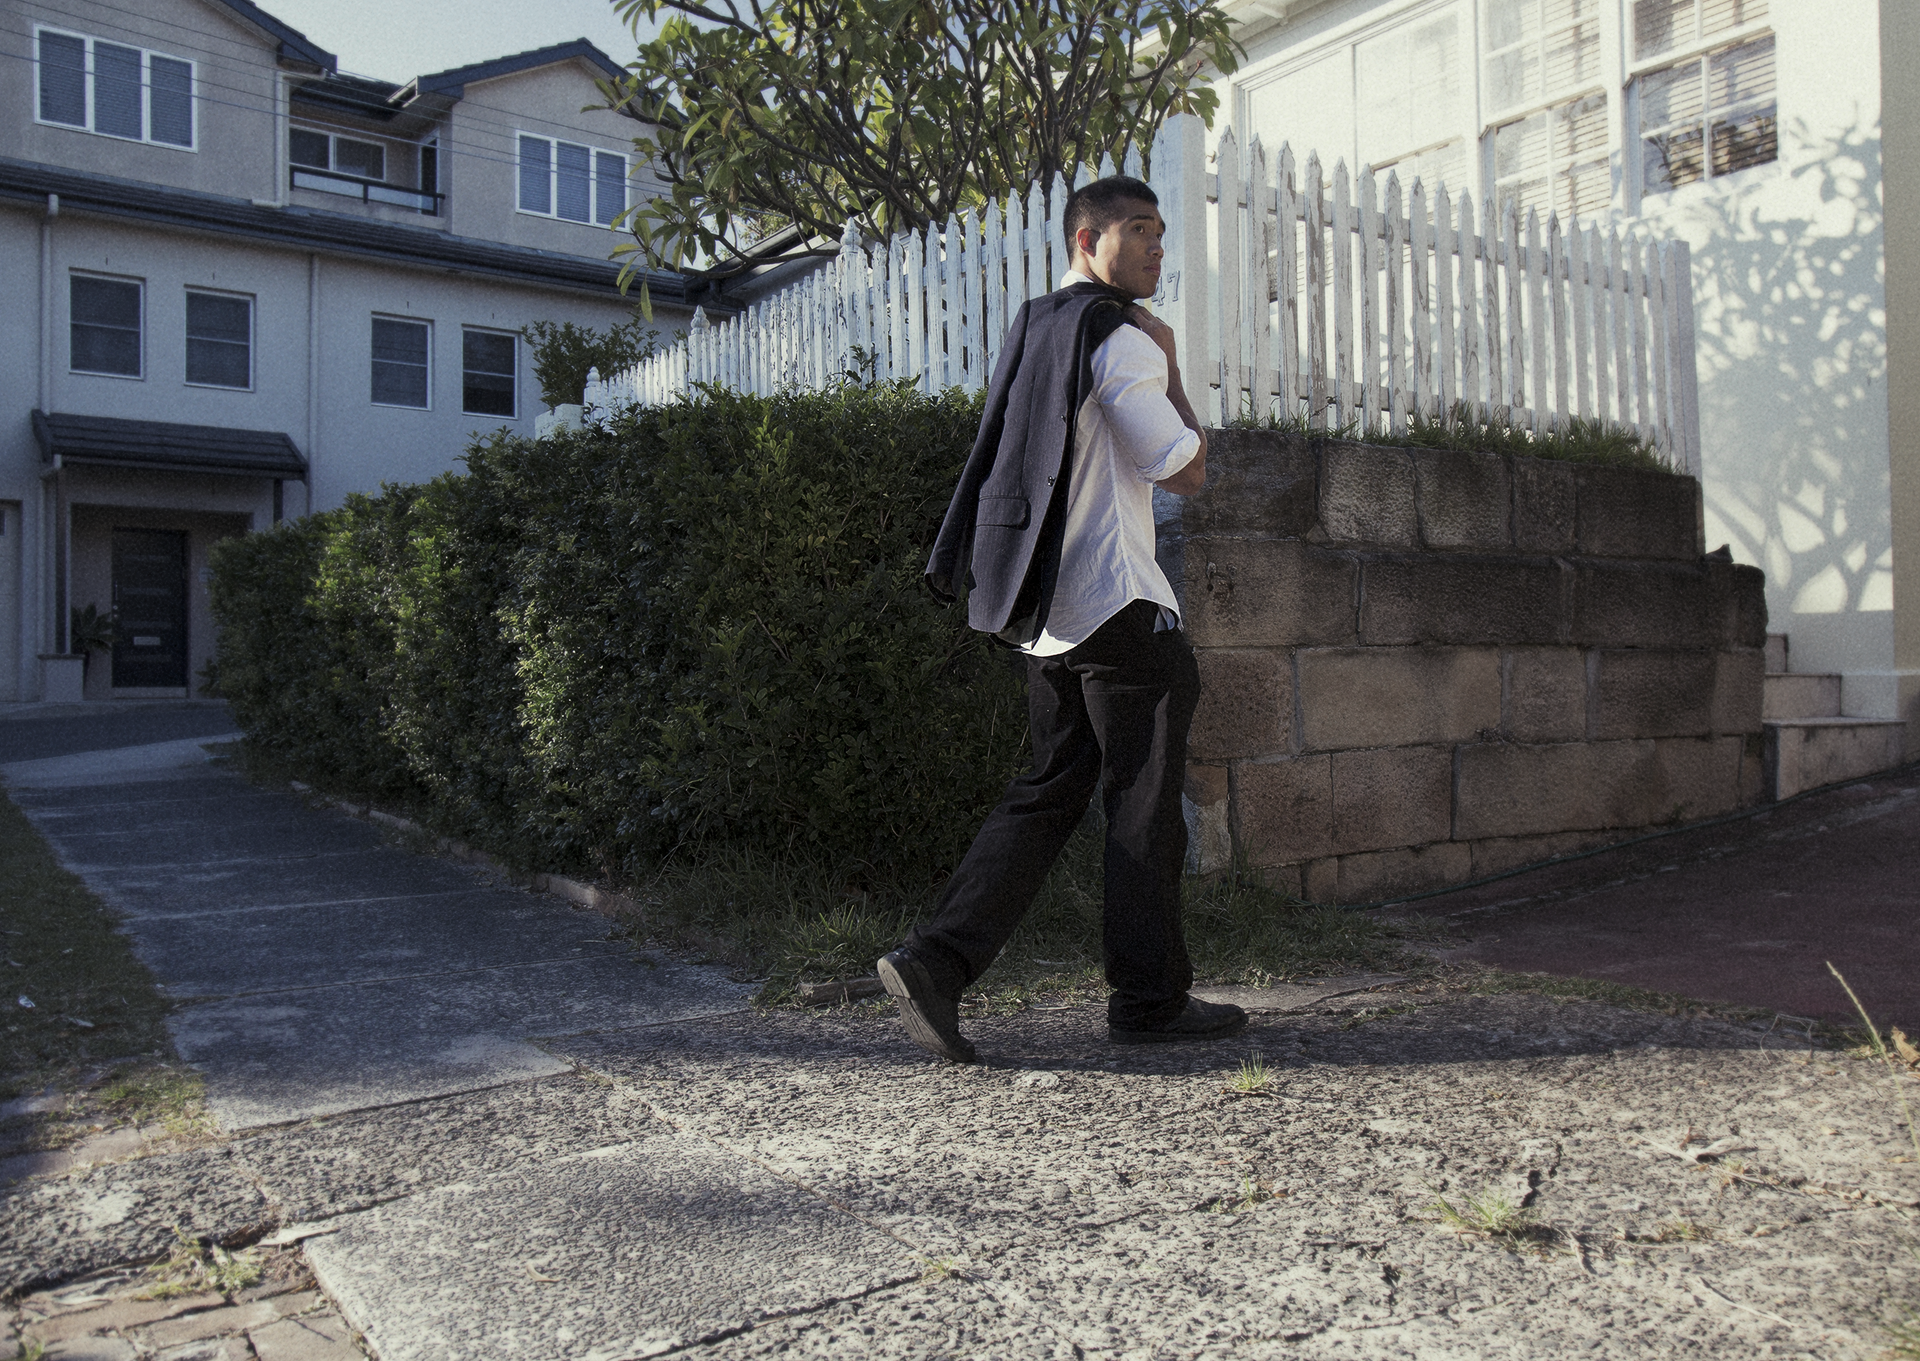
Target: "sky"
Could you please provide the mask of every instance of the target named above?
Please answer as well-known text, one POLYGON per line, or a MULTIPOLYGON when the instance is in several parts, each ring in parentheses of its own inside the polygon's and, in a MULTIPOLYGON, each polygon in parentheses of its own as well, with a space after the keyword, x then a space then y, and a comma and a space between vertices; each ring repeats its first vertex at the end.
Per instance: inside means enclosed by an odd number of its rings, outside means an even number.
POLYGON ((263 9, 338 56, 342 70, 400 83, 422 74, 585 37, 622 65, 632 58, 636 43, 607 0, 258 0, 263 9))

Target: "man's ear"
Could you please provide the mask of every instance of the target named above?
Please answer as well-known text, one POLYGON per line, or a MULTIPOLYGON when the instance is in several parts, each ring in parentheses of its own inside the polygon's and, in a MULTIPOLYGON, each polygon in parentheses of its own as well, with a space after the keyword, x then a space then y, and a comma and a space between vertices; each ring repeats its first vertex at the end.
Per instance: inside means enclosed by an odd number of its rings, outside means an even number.
POLYGON ((1099 232, 1095 228, 1083 227, 1076 230, 1073 242, 1074 250, 1091 258, 1096 254, 1099 232))

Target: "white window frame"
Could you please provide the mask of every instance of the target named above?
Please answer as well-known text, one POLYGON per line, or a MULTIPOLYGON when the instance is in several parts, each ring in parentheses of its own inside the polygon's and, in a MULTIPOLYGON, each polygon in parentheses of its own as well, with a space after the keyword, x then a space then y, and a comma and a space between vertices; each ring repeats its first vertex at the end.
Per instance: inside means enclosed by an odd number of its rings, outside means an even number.
POLYGON ((369 331, 369 383, 370 405, 377 408, 403 411, 428 412, 434 410, 434 380, 435 372, 436 328, 433 320, 397 314, 375 312, 370 314, 369 331), (371 350, 372 322, 382 320, 422 326, 426 329, 426 380, 425 384, 426 404, 422 406, 371 400, 371 384, 372 366, 377 361, 371 350))
POLYGON ((95 270, 69 269, 66 307, 68 362, 67 372, 71 375, 139 382, 144 382, 148 374, 146 346, 149 332, 148 317, 145 304, 147 280, 141 277, 119 275, 95 270), (72 310, 72 279, 85 278, 134 285, 138 291, 140 311, 138 327, 139 373, 129 374, 75 367, 71 329, 75 325, 72 310))
POLYGON ((214 391, 239 392, 254 392, 257 386, 258 350, 257 334, 258 318, 258 303, 254 294, 188 284, 183 290, 182 337, 182 367, 183 381, 186 386, 214 391), (244 301, 248 307, 248 335, 247 342, 248 382, 243 386, 197 382, 185 376, 188 371, 188 357, 192 339, 185 299, 195 294, 244 301))
POLYGON ((516 212, 529 216, 603 230, 612 230, 620 217, 632 204, 633 196, 630 184, 631 159, 626 152, 609 150, 585 141, 526 131, 516 127, 513 142, 513 192, 516 212), (586 221, 561 216, 557 211, 558 197, 558 145, 563 144, 585 148, 589 154, 589 215, 586 221), (541 141, 548 145, 548 211, 543 212, 523 207, 520 201, 522 139, 541 141), (622 194, 619 206, 609 222, 600 222, 598 157, 604 155, 620 158, 622 194))
POLYGON ((157 49, 140 48, 131 43, 119 43, 51 25, 34 25, 31 61, 34 70, 33 93, 33 120, 37 125, 101 136, 125 142, 184 152, 198 152, 198 117, 200 98, 197 63, 157 49), (95 92, 95 43, 107 40, 111 45, 139 51, 141 59, 141 101, 142 137, 136 138, 98 129, 95 92), (52 121, 41 116, 43 67, 40 52, 40 38, 43 33, 79 40, 85 45, 83 87, 87 118, 85 125, 52 121), (152 138, 152 60, 156 57, 188 67, 188 107, 189 141, 186 145, 152 138))
POLYGON ((384 141, 367 136, 358 136, 325 127, 301 123, 291 123, 288 130, 288 164, 292 170, 317 170, 325 174, 342 176, 371 183, 389 184, 388 174, 392 148, 384 141), (338 169, 337 143, 342 140, 376 148, 381 152, 382 175, 377 179, 338 169), (292 160, 292 135, 295 131, 328 138, 328 165, 324 167, 312 167, 292 160))
MULTIPOLYGON (((1701 178, 1686 185, 1649 189, 1646 182, 1641 111, 1642 82, 1646 77, 1735 48, 1765 36, 1775 39, 1775 94, 1777 118, 1778 92, 1779 35, 1767 17, 1734 28, 1723 30, 1706 39, 1694 38, 1628 65, 1625 98, 1625 170, 1631 186, 1631 211, 1640 212, 1647 197, 1662 198, 1691 191, 1727 175, 1715 176, 1707 163, 1701 178)), ((1776 159, 1731 172, 1738 175, 1780 164, 1776 147, 1776 159)), ((1627 49, 1631 51, 1637 36, 1631 30, 1631 2, 1627 0, 1627 49)), ((1710 163, 1710 155, 1703 146, 1703 158, 1710 163)))
POLYGON ((521 374, 520 363, 522 337, 517 332, 501 328, 473 325, 462 325, 461 386, 461 409, 463 415, 503 421, 516 421, 520 419, 521 374), (513 343, 513 369, 511 374, 513 410, 507 414, 471 411, 465 405, 467 369, 465 351, 465 336, 470 333, 504 337, 513 343))

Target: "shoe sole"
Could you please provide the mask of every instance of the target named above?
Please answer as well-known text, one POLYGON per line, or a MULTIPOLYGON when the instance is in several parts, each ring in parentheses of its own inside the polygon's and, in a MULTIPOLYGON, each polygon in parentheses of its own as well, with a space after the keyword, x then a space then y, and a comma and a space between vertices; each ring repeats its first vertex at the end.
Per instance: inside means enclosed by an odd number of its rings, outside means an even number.
POLYGON ((1245 1030, 1248 1019, 1243 1015, 1229 1025, 1215 1030, 1197 1031, 1122 1030, 1110 1027, 1109 1038, 1112 1043, 1129 1045, 1212 1041, 1231 1037, 1245 1030))
POLYGON ((910 1037, 922 1048, 935 1055, 956 1063, 969 1064, 977 1062, 977 1054, 972 1045, 959 1035, 945 1035, 928 1017, 914 994, 917 987, 924 996, 936 992, 932 977, 917 962, 909 965, 912 977, 900 970, 886 957, 877 963, 877 972, 886 990, 898 1003, 902 1018, 910 1037))

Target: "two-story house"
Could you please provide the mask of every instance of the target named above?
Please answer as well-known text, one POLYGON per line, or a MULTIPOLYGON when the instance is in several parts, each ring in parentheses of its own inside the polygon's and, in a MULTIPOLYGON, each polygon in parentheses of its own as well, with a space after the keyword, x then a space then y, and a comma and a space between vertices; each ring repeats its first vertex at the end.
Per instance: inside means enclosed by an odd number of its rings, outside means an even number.
POLYGON ((1347 162, 1503 203, 1686 239, 1692 248, 1706 541, 1766 570, 1771 628, 1788 636, 1792 671, 1836 674, 1839 715, 1906 721, 1906 758, 1920 757, 1920 224, 1920 80, 1920 3, 1897 0, 1228 0, 1247 60, 1215 85, 1237 134, 1347 162))
MULTIPOLYGON (((81 666, 70 658, 73 610, 117 610, 119 640, 86 667, 87 697, 188 695, 213 648, 205 569, 211 543, 397 481, 423 480, 453 468, 474 434, 504 428, 530 434, 540 404, 521 327, 545 318, 602 327, 631 317, 635 300, 618 289, 614 220, 653 183, 631 157, 637 123, 603 107, 594 82, 622 72, 584 39, 393 84, 341 73, 333 56, 247 0, 0 0, 0 307, 10 359, 0 366, 0 700, 77 697, 81 666)), ((657 325, 672 330, 689 317, 679 276, 650 278, 657 325)))

